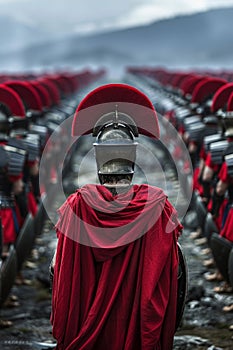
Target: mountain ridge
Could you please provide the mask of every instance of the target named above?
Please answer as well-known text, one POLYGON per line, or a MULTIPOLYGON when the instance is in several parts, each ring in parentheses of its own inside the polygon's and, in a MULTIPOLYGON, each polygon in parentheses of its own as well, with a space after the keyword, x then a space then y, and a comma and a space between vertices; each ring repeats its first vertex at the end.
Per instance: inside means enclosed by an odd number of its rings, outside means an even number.
MULTIPOLYGON (((233 7, 214 9, 193 14, 175 16, 154 22, 147 25, 126 28, 88 35, 77 35, 72 34, 67 37, 42 43, 37 43, 17 52, 21 63, 28 67, 62 65, 81 66, 86 64, 98 66, 108 66, 112 64, 127 65, 134 64, 149 65, 194 66, 208 65, 223 66, 233 66, 233 39, 231 39, 231 29, 233 17, 233 7)), ((0 54, 0 62, 4 61, 9 64, 13 62, 6 53, 0 54)))

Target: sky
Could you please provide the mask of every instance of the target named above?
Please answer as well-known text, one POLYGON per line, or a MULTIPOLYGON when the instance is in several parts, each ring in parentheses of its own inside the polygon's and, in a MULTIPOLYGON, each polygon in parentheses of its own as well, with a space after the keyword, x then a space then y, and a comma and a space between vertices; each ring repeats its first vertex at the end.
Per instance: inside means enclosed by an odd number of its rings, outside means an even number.
POLYGON ((31 27, 35 27, 50 34, 63 35, 74 33, 84 35, 94 32, 127 27, 148 24, 156 20, 162 19, 181 14, 188 14, 203 11, 212 8, 228 6, 233 6, 233 0, 195 0, 190 1, 184 0, 117 0, 113 1, 109 0, 34 0, 0 0, 0 16, 5 15, 31 27))

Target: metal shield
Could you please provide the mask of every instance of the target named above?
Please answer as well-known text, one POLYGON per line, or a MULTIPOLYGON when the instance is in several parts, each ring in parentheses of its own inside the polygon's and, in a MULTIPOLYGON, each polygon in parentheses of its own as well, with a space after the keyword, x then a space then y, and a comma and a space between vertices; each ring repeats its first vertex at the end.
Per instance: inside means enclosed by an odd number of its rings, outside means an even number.
POLYGON ((205 221, 207 213, 207 210, 205 206, 202 201, 201 197, 199 196, 197 196, 195 208, 197 215, 199 226, 202 228, 204 228, 205 221))
POLYGON ((233 288, 233 246, 232 248, 229 255, 228 264, 228 274, 230 283, 233 288))
POLYGON ((188 286, 188 273, 186 260, 183 252, 181 247, 179 243, 177 243, 178 245, 179 266, 178 271, 178 284, 177 299, 177 303, 176 324, 176 331, 179 326, 183 315, 185 304, 187 294, 188 286))
POLYGON ((33 247, 35 239, 34 221, 32 215, 29 213, 26 218, 22 228, 21 229, 16 241, 16 247, 15 245, 16 250, 18 265, 18 269, 20 270, 23 263, 29 255, 33 247))
POLYGON ((218 229, 212 217, 211 213, 207 213, 207 214, 204 227, 204 235, 208 240, 209 241, 211 237, 211 236, 214 232, 217 233, 218 231, 218 229))
POLYGON ((0 300, 0 305, 2 305, 5 301, 6 300, 13 285, 14 284, 18 269, 17 268, 17 258, 15 249, 13 245, 11 245, 9 249, 9 254, 7 258, 2 262, 2 266, 0 266, 0 277, 1 281, 0 300))

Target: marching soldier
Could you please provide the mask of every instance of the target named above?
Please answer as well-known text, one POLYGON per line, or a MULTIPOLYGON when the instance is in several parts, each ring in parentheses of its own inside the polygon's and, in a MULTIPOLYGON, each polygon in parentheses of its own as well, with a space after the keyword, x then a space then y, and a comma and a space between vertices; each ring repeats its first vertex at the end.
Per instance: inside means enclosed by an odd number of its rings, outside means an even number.
POLYGON ((156 113, 153 106, 146 96, 138 90, 130 86, 122 84, 112 84, 99 87, 87 95, 81 102, 76 112, 73 124, 73 135, 91 131, 95 139, 94 143, 99 181, 100 185, 90 184, 85 185, 71 195, 59 210, 60 217, 56 227, 58 241, 57 252, 51 267, 54 272, 51 321, 53 326, 53 334, 57 342, 57 350, 93 349, 97 350, 105 348, 113 350, 125 349, 130 350, 171 350, 176 326, 177 300, 177 275, 179 263, 177 245, 177 240, 182 228, 177 218, 176 212, 161 189, 145 184, 133 186, 132 181, 136 159, 137 139, 138 132, 152 135, 158 138, 159 132, 156 113))

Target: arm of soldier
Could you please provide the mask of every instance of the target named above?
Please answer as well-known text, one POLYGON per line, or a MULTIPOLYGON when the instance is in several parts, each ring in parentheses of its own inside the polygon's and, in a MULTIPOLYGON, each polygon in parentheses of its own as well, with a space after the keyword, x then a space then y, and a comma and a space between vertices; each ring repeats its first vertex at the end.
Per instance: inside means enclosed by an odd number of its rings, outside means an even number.
POLYGON ((22 193, 24 185, 22 178, 19 178, 13 182, 12 187, 12 191, 14 195, 18 195, 18 194, 22 193))
POLYGON ((221 180, 219 180, 214 191, 212 198, 212 208, 211 212, 213 216, 213 218, 217 218, 219 216, 219 212, 221 205, 223 202, 225 195, 225 193, 229 185, 221 180))
POLYGON ((199 162, 199 171, 200 177, 202 177, 205 166, 205 162, 203 158, 201 158, 199 162))
POLYGON ((32 176, 37 176, 39 173, 39 163, 40 162, 36 161, 31 164, 30 165, 29 169, 31 177, 32 176))
POLYGON ((32 190, 37 201, 38 203, 40 199, 40 194, 39 177, 39 164, 38 160, 34 161, 35 162, 30 163, 29 169, 30 175, 30 179, 32 187, 32 190))
POLYGON ((203 197, 202 199, 204 203, 208 203, 209 199, 210 199, 211 187, 211 182, 214 174, 214 170, 210 167, 206 165, 204 167, 202 176, 201 181, 200 181, 203 187, 203 197))
POLYGON ((227 191, 229 185, 228 178, 226 163, 224 162, 222 165, 222 166, 219 173, 219 180, 216 185, 212 198, 212 202, 213 202, 211 211, 214 218, 218 217, 219 213, 219 210, 224 199, 226 191, 227 191))
POLYGON ((204 146, 202 146, 199 154, 199 170, 198 181, 199 179, 199 182, 202 177, 205 165, 205 163, 207 156, 204 146))
POLYGON ((229 183, 224 182, 221 180, 219 180, 216 187, 216 193, 220 196, 226 195, 225 194, 226 190, 227 190, 229 185, 227 184, 229 183))

